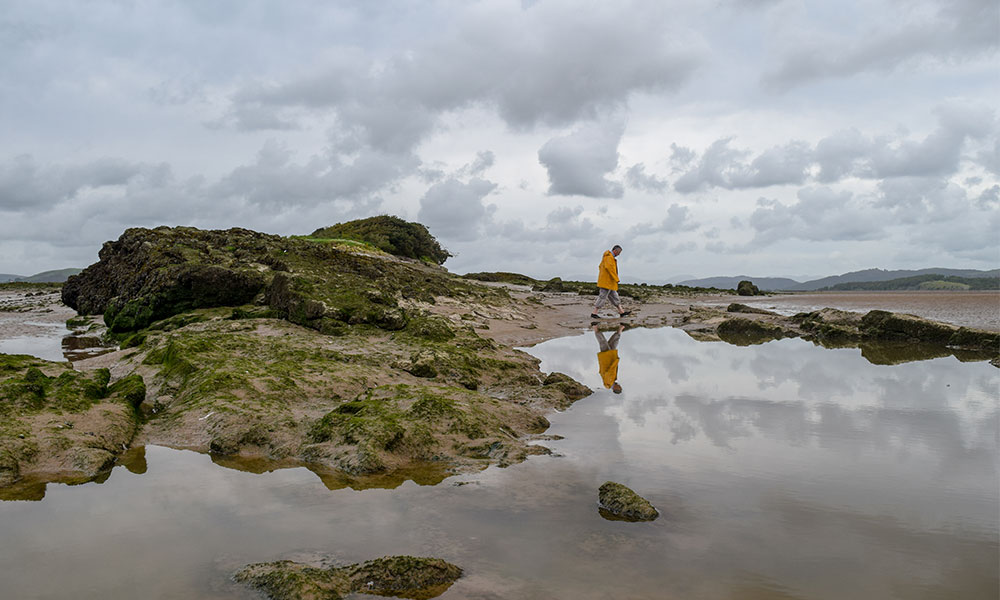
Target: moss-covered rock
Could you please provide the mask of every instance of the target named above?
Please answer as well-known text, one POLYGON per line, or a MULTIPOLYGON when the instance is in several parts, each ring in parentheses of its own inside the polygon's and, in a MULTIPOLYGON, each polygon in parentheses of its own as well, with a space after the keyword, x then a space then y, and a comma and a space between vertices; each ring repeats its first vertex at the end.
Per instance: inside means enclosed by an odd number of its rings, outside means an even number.
POLYGON ((771 315, 776 315, 777 313, 763 309, 758 308, 739 303, 730 303, 727 308, 727 312, 734 313, 762 314, 771 315))
POLYGON ((859 328, 864 337, 895 341, 917 341, 935 344, 946 345, 957 331, 958 327, 910 315, 892 313, 887 311, 879 310, 873 310, 862 317, 859 328))
POLYGON ((362 563, 339 567, 319 568, 289 561, 280 561, 249 565, 234 575, 236 581, 246 583, 264 592, 273 600, 325 600, 342 598, 352 593, 360 593, 407 598, 421 600, 433 598, 443 593, 462 575, 462 568, 440 559, 408 556, 388 556, 362 563))
POLYGON ((722 321, 716 328, 716 332, 720 339, 732 344, 743 346, 759 344, 793 335, 780 326, 768 322, 744 318, 734 317, 722 321))
POLYGON ((236 228, 223 231, 207 231, 186 227, 151 229, 129 228, 117 241, 106 243, 100 253, 100 261, 68 280, 62 290, 63 301, 83 314, 103 314, 110 329, 117 334, 134 331, 171 316, 199 308, 260 303, 276 315, 305 326, 333 333, 349 325, 369 324, 389 331, 405 328, 410 316, 404 304, 411 300, 433 303, 436 295, 504 298, 504 290, 491 290, 450 275, 438 266, 400 261, 387 255, 374 255, 331 244, 297 238, 285 238, 236 228))
POLYGON ((651 521, 656 519, 659 515, 658 511, 645 499, 626 486, 615 482, 608 481, 599 487, 599 505, 602 515, 609 518, 631 521, 651 521))
POLYGON ((758 287, 748 280, 743 280, 738 283, 736 290, 737 294, 741 296, 751 296, 760 295, 761 293, 758 287))
POLYGON ((260 590, 272 600, 334 600, 342 598, 354 591, 346 575, 336 569, 318 568, 289 561, 278 561, 249 565, 235 574, 234 579, 260 590))
POLYGON ((318 229, 311 234, 311 238, 332 240, 341 239, 354 240, 367 243, 390 254, 442 264, 452 255, 444 249, 422 224, 405 221, 395 216, 382 215, 343 223, 318 229))
POLYGON ((75 371, 66 363, 54 363, 30 357, 0 354, 0 487, 11 485, 27 477, 40 484, 49 481, 84 481, 98 477, 110 467, 136 434, 139 418, 135 409, 145 396, 144 380, 137 374, 109 386, 110 372, 106 369, 84 372, 75 371))

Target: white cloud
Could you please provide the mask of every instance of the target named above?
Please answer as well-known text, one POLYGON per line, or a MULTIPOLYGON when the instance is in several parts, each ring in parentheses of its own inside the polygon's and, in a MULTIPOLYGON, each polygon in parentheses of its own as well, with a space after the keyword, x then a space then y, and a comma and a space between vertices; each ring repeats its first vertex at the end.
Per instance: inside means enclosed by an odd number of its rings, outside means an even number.
MULTIPOLYGON (((778 64, 763 75, 764 84, 781 89, 827 78, 844 78, 867 72, 887 73, 899 69, 917 69, 928 66, 946 68, 953 63, 977 58, 988 52, 994 52, 998 45, 997 24, 1000 20, 1000 5, 991 0, 926 0, 905 3, 879 3, 885 11, 883 19, 858 19, 851 21, 856 27, 849 31, 821 31, 809 25, 796 29, 792 39, 785 41, 778 64)), ((845 12, 854 8, 849 4, 839 8, 845 12)))
POLYGON ((432 234, 444 240, 468 241, 476 239, 481 229, 495 209, 495 205, 487 205, 482 201, 497 188, 496 184, 486 180, 475 178, 464 184, 454 178, 432 185, 420 201, 418 220, 429 228, 432 234))
POLYGON ((306 233, 321 225, 387 211, 427 223, 457 255, 447 266, 591 277, 601 250, 634 235, 622 265, 630 276, 662 280, 679 273, 707 276, 735 270, 773 275, 824 274, 874 266, 915 269, 925 259, 948 267, 995 268, 1000 251, 989 233, 1000 187, 1000 138, 996 115, 997 3, 986 0, 861 1, 730 0, 715 4, 683 0, 628 0, 624 3, 516 0, 372 2, 125 2, 81 3, 8 0, 0 17, 0 272, 28 273, 92 261, 100 244, 128 227, 183 224, 217 228, 237 225, 277 233, 306 233))
POLYGON ((620 198, 624 192, 624 186, 619 182, 607 179, 607 175, 617 168, 619 160, 618 145, 624 132, 624 124, 619 122, 588 124, 567 135, 550 139, 538 152, 538 160, 547 170, 550 182, 548 193, 552 195, 577 195, 598 198, 620 198))

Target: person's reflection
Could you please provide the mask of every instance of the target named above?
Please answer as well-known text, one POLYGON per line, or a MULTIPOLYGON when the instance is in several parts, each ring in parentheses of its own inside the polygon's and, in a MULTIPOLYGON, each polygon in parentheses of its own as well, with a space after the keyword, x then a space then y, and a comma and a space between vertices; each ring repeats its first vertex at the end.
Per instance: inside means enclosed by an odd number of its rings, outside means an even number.
POLYGON ((619 359, 617 347, 620 340, 621 333, 625 330, 623 325, 619 324, 618 329, 609 339, 605 339, 604 335, 596 324, 592 327, 598 342, 600 350, 597 355, 600 374, 605 388, 611 389, 614 393, 619 394, 622 392, 622 386, 617 382, 617 378, 619 363, 619 359))

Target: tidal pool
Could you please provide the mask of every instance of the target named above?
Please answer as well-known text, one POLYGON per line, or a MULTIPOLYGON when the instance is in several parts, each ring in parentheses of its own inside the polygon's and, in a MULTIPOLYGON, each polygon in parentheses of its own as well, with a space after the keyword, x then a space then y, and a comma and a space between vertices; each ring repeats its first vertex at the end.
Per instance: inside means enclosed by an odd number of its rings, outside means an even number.
POLYGON ((439 598, 843 599, 930 598, 996 599, 1000 590, 1000 502, 998 458, 1000 371, 984 362, 963 363, 952 357, 893 365, 872 365, 855 349, 828 350, 795 338, 749 347, 694 341, 678 329, 624 331, 618 347, 620 395, 606 389, 598 369, 598 341, 592 332, 531 347, 545 371, 563 371, 599 391, 551 418, 552 456, 533 457, 519 465, 446 479, 437 485, 391 482, 375 489, 321 477, 306 469, 212 460, 210 456, 158 447, 135 452, 101 484, 49 485, 39 501, 0 501, 0 598, 259 598, 230 579, 246 563, 283 559, 352 563, 392 554, 436 556, 462 566, 466 574, 439 598), (605 520, 597 510, 597 488, 608 479, 626 484, 653 503, 662 516, 643 524, 605 520))

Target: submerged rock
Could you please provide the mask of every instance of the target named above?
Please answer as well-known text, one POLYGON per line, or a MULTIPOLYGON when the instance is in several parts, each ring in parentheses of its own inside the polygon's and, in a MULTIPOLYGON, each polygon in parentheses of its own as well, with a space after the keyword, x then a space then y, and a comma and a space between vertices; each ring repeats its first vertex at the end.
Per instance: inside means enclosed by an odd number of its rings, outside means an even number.
POLYGON ((656 519, 659 515, 658 511, 646 500, 624 485, 609 481, 599 487, 599 506, 603 517, 631 521, 651 521, 656 519))
POLYGON ((441 559, 409 556, 390 556, 343 567, 319 568, 289 561, 281 561, 249 565, 234 575, 236 581, 243 582, 263 591, 273 600, 316 600, 339 599, 353 593, 360 593, 407 598, 418 600, 433 598, 443 593, 462 575, 462 569, 441 559))

